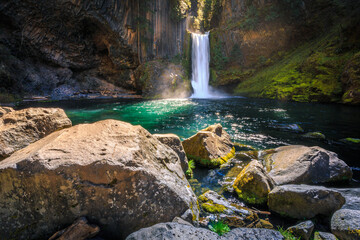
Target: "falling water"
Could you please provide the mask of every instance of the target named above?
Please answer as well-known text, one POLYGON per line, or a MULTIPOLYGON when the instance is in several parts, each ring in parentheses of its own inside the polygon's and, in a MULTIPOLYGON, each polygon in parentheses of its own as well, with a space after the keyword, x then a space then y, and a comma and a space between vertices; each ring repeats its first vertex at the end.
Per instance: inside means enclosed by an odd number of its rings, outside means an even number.
POLYGON ((191 82, 194 92, 191 98, 210 98, 212 97, 209 91, 209 62, 210 58, 209 37, 209 32, 202 34, 192 33, 192 78, 191 82))

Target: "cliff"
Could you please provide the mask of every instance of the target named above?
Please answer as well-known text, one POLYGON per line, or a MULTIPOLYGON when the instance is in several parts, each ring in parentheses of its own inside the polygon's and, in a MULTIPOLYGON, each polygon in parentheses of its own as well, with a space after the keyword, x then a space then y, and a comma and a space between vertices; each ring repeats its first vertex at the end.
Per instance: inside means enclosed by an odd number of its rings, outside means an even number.
POLYGON ((355 1, 340 1, 327 0, 305 1, 266 0, 252 1, 237 0, 233 1, 221 1, 222 11, 217 17, 219 21, 209 27, 211 31, 211 84, 216 87, 223 87, 238 95, 279 99, 283 100, 329 102, 359 103, 359 91, 357 78, 353 66, 348 74, 349 65, 356 66, 356 59, 355 55, 360 49, 360 42, 355 36, 360 35, 359 22, 359 3, 355 1), (348 78, 352 75, 350 82, 346 84, 344 78, 348 78))
POLYGON ((42 1, 26 0, 22 1, 18 0, 10 1, 0 0, 0 74, 1 86, 0 93, 7 97, 9 93, 40 95, 51 95, 56 98, 94 91, 111 91, 115 93, 128 93, 135 90, 141 90, 141 86, 136 86, 133 72, 141 63, 157 58, 171 58, 182 53, 183 49, 182 43, 186 32, 186 15, 189 7, 185 1, 166 1, 162 0, 148 1, 137 0, 131 1, 112 0, 108 1, 98 0, 94 1, 86 0, 56 0, 42 1))

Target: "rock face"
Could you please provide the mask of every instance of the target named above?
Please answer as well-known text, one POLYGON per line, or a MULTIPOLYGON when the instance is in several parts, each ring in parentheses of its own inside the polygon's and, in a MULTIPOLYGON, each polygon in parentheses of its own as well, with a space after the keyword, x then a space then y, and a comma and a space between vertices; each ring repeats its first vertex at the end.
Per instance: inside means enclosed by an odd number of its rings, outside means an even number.
POLYGON ((344 240, 356 240, 360 238, 360 210, 341 209, 341 210, 335 212, 331 220, 331 229, 332 233, 336 235, 339 239, 344 240))
POLYGON ((139 66, 135 72, 137 90, 141 90, 143 96, 149 98, 185 98, 191 96, 191 85, 188 72, 184 68, 181 64, 177 64, 171 63, 165 60, 153 60, 139 66))
POLYGON ((314 235, 314 240, 338 240, 335 235, 331 234, 332 233, 322 232, 315 232, 314 235))
POLYGON ((275 231, 267 229, 263 229, 237 228, 221 236, 209 230, 202 228, 197 228, 186 225, 175 223, 161 223, 151 227, 142 229, 129 235, 125 240, 141 240, 145 239, 152 240, 161 240, 165 239, 169 240, 182 239, 214 240, 218 239, 225 240, 267 240, 280 240, 284 239, 280 232, 275 231))
POLYGON ((0 119, 0 159, 10 155, 14 152, 25 147, 34 142, 46 136, 55 131, 65 128, 70 127, 72 124, 70 120, 62 109, 56 108, 29 108, 24 110, 9 112, 0 119))
POLYGON ((100 229, 98 226, 88 224, 88 222, 86 218, 82 217, 75 221, 71 226, 56 233, 48 239, 51 240, 84 240, 95 236, 99 233, 100 229))
POLYGON ((7 113, 15 111, 14 110, 14 109, 10 107, 0 107, 0 117, 1 117, 7 113))
POLYGON ((266 168, 270 175, 278 185, 287 184, 310 184, 331 182, 349 180, 352 178, 352 172, 349 166, 347 166, 345 162, 339 159, 335 153, 326 150, 319 147, 309 147, 297 145, 292 146, 286 146, 275 149, 275 153, 265 156, 265 162, 266 168))
POLYGON ((195 195, 192 191, 181 168, 179 157, 173 150, 161 143, 142 127, 114 120, 106 120, 90 124, 83 124, 56 132, 17 152, 0 163, 0 238, 29 239, 46 238, 61 227, 69 226, 77 217, 85 216, 93 223, 100 226, 105 238, 114 239, 123 239, 129 234, 143 227, 147 227, 157 223, 171 221, 176 216, 180 216, 187 211, 191 211, 194 220, 198 219, 198 212, 195 195))
POLYGON ((312 218, 319 214, 327 216, 330 216, 332 213, 341 208, 345 201, 344 197, 338 192, 328 189, 324 187, 303 185, 285 185, 276 187, 269 193, 268 198, 268 205, 270 210, 278 213, 282 215, 287 216, 294 218, 300 219, 307 218, 307 219, 312 218))
POLYGON ((185 151, 189 159, 194 159, 198 163, 204 166, 215 167, 220 165, 226 162, 235 155, 235 149, 228 133, 224 130, 220 124, 215 124, 217 125, 212 125, 198 132, 198 133, 182 142, 185 151))
POLYGON ((314 227, 314 223, 311 221, 309 220, 298 224, 294 226, 289 227, 287 230, 292 233, 293 233, 294 236, 299 237, 302 239, 307 240, 309 240, 312 234, 314 227))
POLYGON ((162 143, 166 145, 175 151, 179 157, 180 158, 181 166, 185 173, 188 167, 188 160, 186 156, 185 152, 180 139, 177 135, 173 134, 154 134, 153 136, 159 140, 162 143))
POLYGON ((67 1, 61 0, 39 1, 29 0, 17 1, 5 1, 0 3, 1 33, 0 79, 4 79, 5 83, 1 86, 13 92, 22 92, 48 95, 53 94, 57 95, 65 89, 70 96, 75 92, 93 90, 129 91, 135 88, 133 72, 140 63, 156 58, 163 58, 172 57, 183 52, 183 42, 186 32, 186 17, 188 6, 185 1, 145 1, 139 0, 131 1, 127 0, 123 1, 112 0, 104 2, 90 1, 67 1), (172 17, 174 9, 178 10, 176 20, 172 17), (180 7, 173 5, 180 3, 180 7), (108 83, 112 84, 108 90, 108 83))
POLYGON ((275 182, 269 177, 261 164, 256 160, 249 163, 240 173, 237 177, 234 182, 233 187, 237 194, 239 198, 243 199, 246 202, 252 204, 263 204, 267 202, 267 198, 268 194, 275 186, 275 182))

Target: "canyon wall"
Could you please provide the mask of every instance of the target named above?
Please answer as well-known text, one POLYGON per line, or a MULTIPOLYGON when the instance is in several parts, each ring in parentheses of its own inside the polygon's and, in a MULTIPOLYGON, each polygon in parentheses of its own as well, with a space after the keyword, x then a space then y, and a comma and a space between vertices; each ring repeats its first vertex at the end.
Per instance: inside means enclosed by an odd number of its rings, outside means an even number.
POLYGON ((186 17, 188 7, 184 1, 173 1, 161 0, 149 1, 135 0, 131 1, 109 0, 52 0, 46 1, 24 0, 16 0, 12 1, 0 0, 0 78, 1 82, 0 92, 20 93, 22 95, 30 94, 59 96, 70 95, 81 92, 108 90, 123 93, 138 89, 132 72, 142 63, 157 58, 170 58, 182 53, 182 44, 186 31, 186 17))

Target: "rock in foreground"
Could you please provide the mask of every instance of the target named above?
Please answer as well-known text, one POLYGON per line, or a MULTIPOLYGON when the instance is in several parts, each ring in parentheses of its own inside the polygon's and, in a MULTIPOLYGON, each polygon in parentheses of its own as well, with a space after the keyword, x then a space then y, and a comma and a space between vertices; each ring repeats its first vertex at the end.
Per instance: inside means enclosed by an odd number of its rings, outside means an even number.
POLYGON ((181 165, 184 172, 186 172, 186 171, 188 167, 188 160, 186 156, 185 152, 180 139, 177 135, 173 134, 154 134, 153 136, 157 138, 160 142, 166 145, 175 151, 178 155, 180 159, 181 165))
POLYGON ((289 227, 287 230, 292 233, 295 237, 300 237, 300 238, 305 240, 309 240, 312 234, 314 228, 314 224, 312 221, 308 220, 309 221, 302 222, 294 226, 289 227))
POLYGON ((56 108, 30 108, 22 110, 9 112, 0 118, 0 159, 9 156, 14 152, 25 147, 34 142, 46 136, 55 131, 65 128, 70 127, 72 124, 70 120, 62 109, 56 108))
POLYGON ((272 230, 266 229, 262 229, 238 228, 231 231, 221 236, 209 230, 202 228, 198 228, 180 224, 176 223, 161 223, 151 227, 142 229, 129 235, 125 240, 141 240, 145 239, 150 240, 165 240, 163 239, 172 240, 186 239, 189 240, 219 240, 217 239, 226 240, 280 240, 284 239, 280 232, 272 230))
POLYGON ((268 176, 266 172, 258 161, 254 160, 249 163, 240 173, 237 177, 234 182, 233 187, 237 194, 239 198, 243 199, 246 202, 252 204, 262 204, 266 203, 268 194, 273 188, 275 184, 273 180, 268 176))
POLYGON ((182 142, 184 148, 187 155, 189 159, 193 159, 199 164, 203 166, 210 167, 216 167, 226 162, 235 155, 235 149, 230 139, 230 135, 224 130, 220 124, 215 124, 217 125, 212 125, 198 132, 198 133, 182 142))
POLYGON ((344 240, 356 240, 360 239, 360 210, 341 209, 341 210, 335 212, 331 220, 331 229, 332 233, 336 235, 339 239, 344 240))
POLYGON ((328 189, 324 187, 303 185, 285 185, 276 187, 268 194, 268 203, 269 209, 282 215, 298 219, 302 219, 304 218, 309 219, 314 217, 319 214, 329 216, 344 205, 345 201, 344 197, 339 192, 328 189))
POLYGON ((12 112, 15 110, 13 108, 9 107, 0 107, 0 117, 1 117, 6 114, 10 112, 12 112))
POLYGON ((176 216, 180 216, 188 210, 192 212, 194 220, 198 218, 198 212, 196 198, 189 185, 181 168, 180 161, 176 153, 171 149, 161 143, 142 127, 114 120, 107 120, 89 124, 83 124, 56 132, 17 152, 0 163, 0 232, 0 239, 6 239, 13 237, 20 239, 32 239, 47 238, 53 233, 59 230, 58 226, 70 225, 78 217, 85 216, 93 223, 100 226, 105 238, 114 239, 123 239, 129 234, 143 227, 147 227, 157 223, 170 221, 176 216))
POLYGON ((309 184, 324 183, 338 181, 350 180, 352 177, 352 172, 349 166, 347 166, 345 162, 339 159, 335 153, 326 150, 319 147, 309 147, 297 145, 292 146, 286 146, 275 149, 275 153, 269 155, 265 157, 266 167, 270 175, 278 185, 289 184, 309 184))
POLYGON ((99 227, 94 225, 90 225, 85 217, 82 217, 77 220, 70 226, 65 229, 62 230, 57 232, 52 236, 48 239, 51 240, 82 240, 90 238, 95 236, 99 233, 100 229, 99 227))

